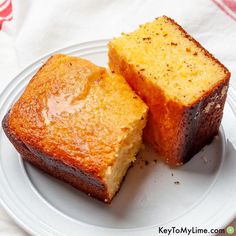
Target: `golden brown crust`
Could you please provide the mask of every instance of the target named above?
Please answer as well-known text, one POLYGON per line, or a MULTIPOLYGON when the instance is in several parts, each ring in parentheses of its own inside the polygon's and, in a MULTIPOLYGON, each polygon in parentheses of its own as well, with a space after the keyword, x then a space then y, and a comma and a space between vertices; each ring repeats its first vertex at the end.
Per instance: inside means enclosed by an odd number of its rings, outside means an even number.
POLYGON ((32 164, 36 167, 53 176, 59 179, 68 183, 74 187, 106 203, 110 203, 112 199, 109 199, 109 195, 107 190, 106 185, 103 181, 80 169, 78 169, 73 166, 65 165, 62 161, 51 158, 40 151, 37 150, 31 146, 27 146, 18 138, 10 131, 8 123, 9 113, 7 113, 2 122, 2 126, 7 136, 18 152, 19 152, 23 159, 32 164))
MULTIPOLYGON (((87 88, 100 79, 105 72, 104 68, 99 67, 86 60, 59 54, 51 57, 46 62, 37 72, 30 81, 23 94, 11 109, 9 116, 9 127, 11 131, 15 136, 20 138, 27 145, 34 147, 42 152, 47 152, 47 155, 62 161, 67 164, 84 170, 98 176, 100 171, 111 161, 110 158, 97 160, 96 158, 91 160, 92 153, 84 151, 83 147, 87 147, 84 139, 80 140, 80 131, 84 130, 83 136, 87 135, 86 125, 82 120, 78 125, 77 120, 77 112, 71 104, 71 100, 78 97, 86 96, 87 88), (87 157, 86 163, 84 157, 87 157)), ((90 144, 95 146, 99 145, 97 142, 90 144)), ((88 115, 88 119, 92 119, 92 115, 88 115)), ((93 151, 93 146, 89 148, 93 151)))
POLYGON ((134 99, 135 94, 131 89, 123 78, 117 75, 108 75, 104 68, 97 66, 86 60, 65 55, 54 55, 45 63, 35 75, 20 98, 14 105, 11 110, 9 117, 9 126, 12 133, 26 144, 44 153, 53 158, 76 168, 81 169, 90 174, 99 178, 103 175, 108 166, 112 166, 115 160, 115 156, 126 134, 126 130, 131 128, 133 122, 140 119, 146 111, 146 105, 142 102, 140 98, 134 99))
MULTIPOLYGON (((112 191, 112 185, 107 179, 107 171, 117 164, 117 157, 126 144, 127 138, 137 126, 143 124, 142 118, 146 121, 147 107, 143 102, 128 85, 124 78, 118 75, 109 74, 104 68, 99 67, 84 59, 59 54, 53 56, 42 66, 29 83, 21 97, 13 106, 3 121, 4 130, 15 147, 25 160, 48 173, 101 200, 109 203, 118 188, 112 191)), ((120 185, 117 180, 115 187, 120 185)), ((129 157, 133 158, 134 153, 129 157)), ((139 135, 141 141, 141 131, 139 135)))
POLYGON ((123 75, 131 86, 149 106, 149 113, 148 122, 144 132, 144 136, 147 141, 152 144, 162 157, 164 161, 173 166, 182 164, 189 160, 189 159, 203 147, 211 141, 218 131, 223 114, 223 110, 230 76, 230 72, 215 58, 195 40, 183 30, 184 29, 172 20, 171 18, 165 17, 178 27, 184 34, 187 38, 193 42, 204 51, 206 56, 221 66, 226 76, 213 87, 191 104, 186 106, 181 104, 176 101, 167 99, 163 91, 150 80, 136 70, 135 66, 128 63, 125 60, 116 50, 112 45, 112 43, 109 44, 109 65, 112 70, 123 75))

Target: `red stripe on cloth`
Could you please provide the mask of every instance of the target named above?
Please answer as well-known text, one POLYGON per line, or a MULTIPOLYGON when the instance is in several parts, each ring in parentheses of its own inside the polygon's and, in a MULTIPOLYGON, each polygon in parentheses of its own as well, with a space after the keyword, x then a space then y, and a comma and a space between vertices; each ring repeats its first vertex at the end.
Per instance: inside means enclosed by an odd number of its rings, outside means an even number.
POLYGON ((11 0, 9 0, 9 3, 7 0, 3 2, 0 6, 1 7, 3 8, 0 11, 0 30, 1 30, 3 22, 5 21, 9 21, 12 20, 12 5, 11 0))
POLYGON ((226 10, 224 6, 222 5, 225 3, 220 3, 216 0, 212 0, 222 11, 232 19, 235 21, 236 21, 236 16, 235 16, 226 10))
POLYGON ((0 4, 0 8, 1 7, 8 1, 6 0, 4 1, 0 4))
POLYGON ((12 12, 12 7, 10 6, 12 4, 9 4, 9 6, 5 8, 2 10, 0 10, 0 17, 5 17, 9 16, 12 12))
POLYGON ((234 12, 236 13, 236 1, 234 0, 223 0, 224 4, 234 12))

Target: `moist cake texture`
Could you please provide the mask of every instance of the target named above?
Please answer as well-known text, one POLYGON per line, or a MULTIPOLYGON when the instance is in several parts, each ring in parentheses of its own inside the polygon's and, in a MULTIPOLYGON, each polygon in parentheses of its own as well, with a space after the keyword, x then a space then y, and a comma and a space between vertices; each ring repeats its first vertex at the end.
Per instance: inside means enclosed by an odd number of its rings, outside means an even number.
POLYGON ((226 95, 230 76, 230 72, 215 58, 195 40, 180 26, 170 18, 164 16, 157 18, 153 22, 142 25, 135 31, 127 34, 123 33, 121 37, 112 39, 109 44, 109 67, 115 72, 123 75, 132 88, 136 91, 147 104, 150 110, 147 126, 144 131, 145 138, 160 154, 165 162, 171 165, 180 165, 186 162, 205 145, 209 143, 217 133, 221 122, 226 95))
POLYGON ((25 160, 52 175, 69 183, 94 197, 106 202, 110 202, 117 191, 124 176, 129 166, 133 162, 142 142, 142 131, 146 123, 147 107, 144 103, 132 90, 122 76, 110 73, 86 60, 60 54, 53 56, 43 65, 30 82, 22 95, 3 120, 3 127, 10 140, 25 160))

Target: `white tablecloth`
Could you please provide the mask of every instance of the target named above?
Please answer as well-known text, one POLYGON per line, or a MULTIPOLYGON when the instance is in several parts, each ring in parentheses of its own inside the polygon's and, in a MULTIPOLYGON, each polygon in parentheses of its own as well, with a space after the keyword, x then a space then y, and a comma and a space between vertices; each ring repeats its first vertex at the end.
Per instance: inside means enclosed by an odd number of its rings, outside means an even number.
MULTIPOLYGON (((0 93, 18 71, 42 55, 49 52, 69 45, 87 41, 112 37, 118 35, 122 32, 128 32, 132 30, 142 23, 152 20, 156 17, 162 15, 166 15, 172 17, 179 23, 192 35, 198 40, 212 53, 226 65, 232 73, 231 83, 235 83, 236 67, 236 0, 230 0, 141 0, 88 0, 84 1, 72 0, 15 0, 13 3, 13 21, 5 22, 0 33, 0 93)), ((23 231, 19 229, 7 215, 4 210, 0 207, 0 235, 9 236, 26 235, 23 231)))

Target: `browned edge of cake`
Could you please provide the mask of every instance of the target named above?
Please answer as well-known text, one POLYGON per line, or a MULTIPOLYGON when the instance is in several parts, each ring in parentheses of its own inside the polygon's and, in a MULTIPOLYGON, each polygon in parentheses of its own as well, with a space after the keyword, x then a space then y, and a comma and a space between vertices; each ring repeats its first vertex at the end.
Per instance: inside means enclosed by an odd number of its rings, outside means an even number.
POLYGON ((182 151, 181 149, 183 160, 183 164, 188 161, 206 145, 211 143, 214 138, 218 133, 220 125, 223 115, 223 109, 219 109, 211 108, 209 104, 213 103, 220 107, 224 107, 225 102, 226 98, 226 90, 224 88, 228 87, 228 80, 226 80, 222 83, 218 84, 213 88, 209 94, 204 96, 201 100, 199 98, 198 102, 191 106, 185 108, 185 109, 181 126, 182 126, 183 134, 184 138, 184 143, 182 143, 182 151), (209 106, 210 112, 206 108, 209 106), (222 91, 225 91, 223 94, 222 91))
POLYGON ((20 154, 22 158, 36 167, 53 176, 65 182, 82 191, 90 196, 102 201, 106 203, 111 203, 111 198, 110 200, 106 185, 102 180, 80 169, 65 164, 61 161, 50 157, 32 147, 27 146, 17 137, 13 134, 9 128, 8 121, 10 110, 5 116, 2 121, 2 126, 5 133, 15 148, 20 154))
POLYGON ((228 69, 216 58, 208 51, 196 40, 190 35, 176 22, 172 19, 166 16, 163 16, 166 18, 178 27, 179 30, 191 41, 199 48, 203 50, 205 54, 205 56, 211 59, 222 67, 225 73, 225 77, 224 80, 220 81, 210 90, 206 91, 204 95, 194 102, 188 106, 186 106, 184 114, 183 127, 186 127, 184 133, 186 138, 185 142, 185 146, 183 148, 183 163, 185 163, 202 148, 206 145, 212 142, 214 136, 218 134, 219 129, 220 125, 223 115, 223 110, 224 106, 227 96, 227 92, 229 84, 229 80, 231 75, 228 69), (215 109, 208 113, 205 109, 212 101, 223 109, 215 109), (188 122, 188 124, 185 123, 188 122))

